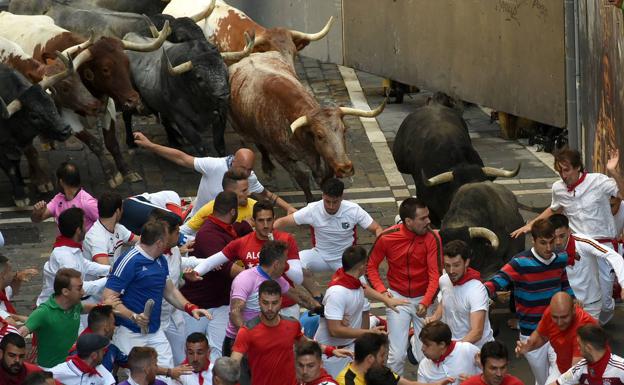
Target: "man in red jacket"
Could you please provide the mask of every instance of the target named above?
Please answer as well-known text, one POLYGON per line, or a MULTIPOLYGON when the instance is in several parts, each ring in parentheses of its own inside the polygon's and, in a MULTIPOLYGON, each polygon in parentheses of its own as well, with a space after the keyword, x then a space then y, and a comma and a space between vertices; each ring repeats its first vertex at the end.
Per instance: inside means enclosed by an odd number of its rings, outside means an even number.
MULTIPOLYGON (((402 223, 389 228, 378 237, 371 251, 368 263, 366 275, 371 287, 387 296, 409 300, 410 304, 398 307, 398 313, 390 310, 386 311, 390 344, 388 365, 395 373, 402 375, 407 352, 409 327, 413 324, 415 335, 419 334, 424 322, 425 317, 438 289, 438 282, 441 271, 442 246, 439 236, 430 230, 429 211, 425 204, 416 198, 407 198, 400 206, 399 213, 402 223), (387 277, 389 288, 385 287, 379 272, 379 266, 385 257, 388 266, 387 277)), ((420 346, 414 346, 412 350, 419 361, 423 358, 420 346)), ((421 343, 415 339, 415 344, 421 343)))

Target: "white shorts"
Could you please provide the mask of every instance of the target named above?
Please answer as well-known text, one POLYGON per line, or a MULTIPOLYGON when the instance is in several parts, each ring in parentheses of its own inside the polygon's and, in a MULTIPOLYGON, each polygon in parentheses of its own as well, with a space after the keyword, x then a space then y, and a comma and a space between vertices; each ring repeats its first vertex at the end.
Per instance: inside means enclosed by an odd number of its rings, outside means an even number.
POLYGON ((342 267, 342 256, 337 257, 325 255, 316 248, 310 249, 299 251, 299 257, 301 261, 303 268, 316 273, 321 272, 335 272, 342 267))

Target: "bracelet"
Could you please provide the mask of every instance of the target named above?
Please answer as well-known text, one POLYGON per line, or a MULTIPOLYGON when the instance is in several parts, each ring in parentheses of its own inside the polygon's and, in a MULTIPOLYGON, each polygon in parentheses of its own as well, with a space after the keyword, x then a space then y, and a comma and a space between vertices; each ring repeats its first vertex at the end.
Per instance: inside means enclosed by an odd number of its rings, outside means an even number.
POLYGON ((193 316, 192 312, 197 309, 199 309, 199 306, 196 305, 189 302, 184 305, 184 311, 188 314, 192 316, 193 316))
POLYGON ((323 353, 328 357, 332 357, 334 352, 335 349, 336 351, 336 347, 328 345, 327 345, 324 350, 323 353))

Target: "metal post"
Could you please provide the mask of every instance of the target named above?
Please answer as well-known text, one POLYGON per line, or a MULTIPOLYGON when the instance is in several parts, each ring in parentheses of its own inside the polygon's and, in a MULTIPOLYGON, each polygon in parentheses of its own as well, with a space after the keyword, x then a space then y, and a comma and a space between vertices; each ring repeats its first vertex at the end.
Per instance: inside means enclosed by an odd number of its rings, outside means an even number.
POLYGON ((571 148, 579 149, 583 153, 582 148, 584 144, 581 130, 580 111, 580 94, 579 90, 580 82, 580 67, 578 39, 579 32, 578 27, 578 0, 564 0, 565 24, 565 52, 566 74, 566 117, 567 124, 569 144, 571 148))

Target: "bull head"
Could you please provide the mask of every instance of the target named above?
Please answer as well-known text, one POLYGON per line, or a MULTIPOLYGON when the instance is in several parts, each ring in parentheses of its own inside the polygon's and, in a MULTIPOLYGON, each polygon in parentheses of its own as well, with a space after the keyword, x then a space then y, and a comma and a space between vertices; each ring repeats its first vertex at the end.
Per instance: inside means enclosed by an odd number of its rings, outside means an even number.
MULTIPOLYGON (((358 109, 346 107, 339 107, 340 112, 343 116, 350 115, 369 118, 373 118, 379 115, 384 109, 387 103, 387 97, 380 106, 373 110, 369 110, 369 111, 358 109)), ((309 120, 307 115, 303 115, 291 123, 290 127, 292 132, 295 133, 298 128, 305 126, 309 124, 309 120)))
MULTIPOLYGON (((297 50, 303 49, 309 42, 313 41, 317 41, 325 37, 328 33, 333 23, 334 17, 330 16, 329 20, 323 28, 319 32, 311 34, 298 31, 294 30, 290 30, 293 42, 295 43, 297 50)), ((262 41, 257 42, 260 44, 262 41)))
MULTIPOLYGON (((481 168, 484 174, 488 177, 498 177, 513 178, 519 173, 521 166, 520 162, 515 169, 510 171, 502 169, 490 167, 483 167, 481 168)), ((423 176, 424 184, 429 187, 451 182, 454 180, 454 176, 453 171, 449 171, 442 173, 430 178, 427 178, 422 169, 421 172, 423 176)))

